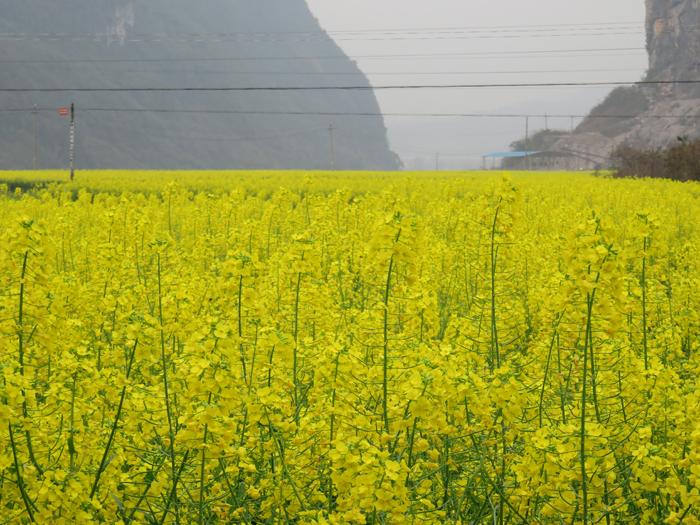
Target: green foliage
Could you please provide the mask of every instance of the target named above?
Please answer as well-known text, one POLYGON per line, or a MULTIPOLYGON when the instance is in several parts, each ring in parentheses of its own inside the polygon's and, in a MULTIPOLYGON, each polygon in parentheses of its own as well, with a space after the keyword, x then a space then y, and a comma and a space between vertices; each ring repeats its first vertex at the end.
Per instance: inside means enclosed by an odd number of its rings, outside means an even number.
POLYGON ((637 149, 624 145, 617 148, 612 155, 613 162, 617 169, 615 176, 620 177, 657 178, 671 179, 681 181, 700 181, 700 140, 690 141, 683 137, 679 137, 677 144, 670 148, 663 150, 649 150, 637 149))

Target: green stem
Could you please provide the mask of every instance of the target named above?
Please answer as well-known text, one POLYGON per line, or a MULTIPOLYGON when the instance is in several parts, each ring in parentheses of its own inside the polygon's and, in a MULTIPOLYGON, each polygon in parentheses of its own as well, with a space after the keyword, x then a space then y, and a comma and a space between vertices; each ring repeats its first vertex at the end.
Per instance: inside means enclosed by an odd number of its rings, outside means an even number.
POLYGON ((32 510, 32 504, 25 489, 23 477, 22 478, 19 462, 17 456, 15 441, 11 423, 8 423, 9 434, 15 469, 18 487, 26 510, 31 522, 35 522, 32 510))
MULTIPOLYGON (((298 488, 292 477, 285 460, 285 452, 283 446, 282 441, 275 432, 273 435, 273 440, 277 447, 279 454, 281 467, 283 474, 287 479, 294 495, 303 511, 306 511, 306 506, 300 495, 298 488)), ((269 416, 267 416, 269 426, 272 427, 271 421, 269 420, 269 416)))
POLYGON ((147 496, 153 483, 156 479, 161 469, 165 463, 166 459, 163 459, 157 466, 154 473, 152 470, 147 477, 147 481, 145 483, 145 487, 138 500, 129 514, 129 516, 124 520, 127 525, 132 522, 137 511, 139 511, 141 504, 147 496))
MULTIPOLYGON (((204 507, 205 477, 206 446, 206 443, 208 435, 208 424, 205 424, 204 429, 203 443, 201 455, 200 480, 199 502, 198 517, 198 521, 199 525, 202 525, 203 521, 204 507)), ((209 396, 209 403, 211 403, 211 393, 209 396)))
POLYGON ((546 364, 542 386, 540 392, 538 409, 539 427, 542 428, 543 424, 543 404, 545 391, 554 347, 557 337, 558 332, 557 332, 559 324, 563 317, 563 313, 559 318, 555 325, 555 327, 550 344, 546 364))
POLYGON ((490 358, 491 371, 493 374, 494 368, 500 368, 500 354, 498 337, 497 320, 496 289, 496 267, 498 250, 496 244, 495 239, 498 219, 500 211, 500 204, 496 210, 492 226, 491 233, 490 259, 491 265, 490 271, 491 285, 491 360, 490 358))
POLYGON ((389 342, 388 332, 389 320, 389 303, 391 284, 391 279, 394 263, 393 255, 390 260, 387 275, 384 297, 383 328, 383 359, 382 404, 384 427, 386 433, 390 434, 390 428, 388 412, 388 364, 389 342))
POLYGON ((410 482, 411 471, 410 470, 413 466, 413 457, 415 436, 417 428, 418 417, 414 417, 413 423, 408 438, 408 451, 407 460, 408 472, 406 478, 405 485, 408 486, 410 482))
POLYGON ((243 277, 241 274, 239 278, 238 303, 237 307, 238 321, 238 327, 239 349, 240 356, 242 368, 243 378, 244 384, 247 383, 247 369, 243 343, 242 340, 243 335, 242 316, 242 299, 243 281, 243 277))
POLYGON ((163 379, 165 404, 168 424, 169 442, 169 452, 171 463, 171 472, 173 479, 173 486, 172 490, 175 498, 176 496, 177 474, 177 470, 174 445, 175 439, 170 402, 166 355, 165 346, 165 333, 163 325, 162 286, 162 280, 161 257, 158 253, 157 258, 158 282, 158 302, 160 331, 161 353, 161 362, 163 379))
POLYGON ((644 248, 642 264, 641 286, 642 290, 642 311, 643 333, 643 350, 645 370, 649 370, 648 355, 647 322, 648 324, 647 315, 647 283, 646 279, 647 265, 647 259, 648 237, 644 237, 644 248))
POLYGON ((295 294, 294 316, 293 335, 294 339, 293 360, 293 379, 294 393, 295 415, 295 421, 298 427, 299 424, 300 408, 299 386, 298 371, 299 329, 299 317, 300 287, 302 274, 298 272, 295 294))
MULTIPOLYGON (((336 418, 335 414, 336 396, 337 391, 336 386, 339 368, 340 351, 336 354, 333 383, 333 387, 331 395, 331 403, 332 411, 330 419, 329 440, 329 450, 333 445, 335 433, 335 422, 336 418)), ((333 509, 333 500, 334 484, 332 478, 332 474, 333 462, 329 458, 328 492, 327 494, 328 508, 328 513, 331 514, 333 509)))
POLYGON ((75 412, 76 385, 77 379, 77 372, 72 373, 71 399, 70 412, 68 445, 70 460, 70 470, 74 472, 75 466, 75 459, 76 453, 74 436, 75 432, 74 418, 75 412))
MULTIPOLYGON (((20 283, 18 313, 18 351, 19 369, 20 375, 24 378, 25 373, 24 368, 25 346, 24 321, 25 285, 25 280, 27 272, 29 250, 24 253, 20 278, 20 283)), ((32 463, 37 470, 38 474, 43 476, 43 470, 36 459, 33 448, 30 430, 25 430, 25 434, 29 456, 32 463)), ((29 418, 25 389, 22 387, 21 391, 22 397, 22 407, 23 417, 27 419, 29 418)), ((29 338, 31 341, 31 334, 29 338)))
POLYGON ((583 524, 588 525, 588 484, 586 466, 586 415, 587 393, 588 345, 590 340, 589 336, 591 329, 591 320, 592 316, 593 298, 589 292, 587 295, 587 309, 586 332, 584 343, 584 354, 582 378, 581 408, 580 423, 580 463, 583 505, 583 524))
MULTIPOLYGON (((117 430, 122 411, 125 398, 126 388, 125 384, 122 389, 117 411, 107 443, 90 493, 90 499, 94 498, 99 482, 100 478, 106 468, 107 459, 117 430)), ((137 339, 131 352, 126 372, 126 379, 128 382, 129 379, 138 343, 137 339)))
MULTIPOLYGON (((383 300, 383 355, 382 404, 382 411, 385 433, 390 434, 390 425, 388 411, 388 377, 389 367, 388 363, 389 357, 389 303, 391 291, 392 278, 395 262, 393 253, 389 262, 383 300)), ((394 241, 394 245, 399 242, 401 234, 401 229, 399 229, 394 241)))
POLYGON ((450 476, 449 468, 450 448, 449 438, 446 435, 443 442, 444 448, 443 476, 443 503, 442 510, 446 512, 449 516, 449 510, 448 506, 449 500, 450 476))
POLYGON ((271 387, 272 371, 273 360, 275 351, 275 346, 274 344, 271 348, 270 354, 269 355, 268 368, 267 387, 269 388, 271 387))
POLYGON ((173 485, 166 504, 163 514, 159 523, 161 525, 164 523, 172 503, 177 497, 176 490, 178 483, 187 461, 189 454, 189 450, 184 453, 183 459, 173 481, 173 485))

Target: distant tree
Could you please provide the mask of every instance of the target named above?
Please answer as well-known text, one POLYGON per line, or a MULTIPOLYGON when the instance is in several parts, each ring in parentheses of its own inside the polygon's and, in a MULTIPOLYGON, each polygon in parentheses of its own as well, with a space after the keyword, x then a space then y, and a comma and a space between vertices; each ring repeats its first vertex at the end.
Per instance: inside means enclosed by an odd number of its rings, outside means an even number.
POLYGON ((532 151, 536 150, 540 151, 549 149, 560 138, 569 134, 568 132, 561 130, 544 129, 534 132, 528 139, 522 138, 511 143, 510 147, 512 151, 524 151, 528 150, 532 151))
POLYGON ((653 178, 664 178, 682 181, 700 181, 700 140, 691 141, 686 137, 679 137, 676 145, 666 149, 648 150, 638 149, 625 145, 621 145, 612 153, 611 158, 616 169, 615 176, 620 177, 653 178))

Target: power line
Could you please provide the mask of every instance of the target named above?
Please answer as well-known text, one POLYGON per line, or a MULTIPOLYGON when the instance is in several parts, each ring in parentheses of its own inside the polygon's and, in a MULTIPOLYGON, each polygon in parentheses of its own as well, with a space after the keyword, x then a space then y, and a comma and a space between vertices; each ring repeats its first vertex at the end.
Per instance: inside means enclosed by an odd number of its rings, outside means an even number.
POLYGON ((134 92, 285 92, 308 91, 369 91, 392 90, 434 90, 457 89, 529 88, 540 87, 580 87, 589 86, 598 87, 631 85, 640 87, 672 85, 695 85, 700 84, 700 80, 690 80, 617 81, 575 82, 537 82, 503 83, 440 84, 407 84, 385 85, 307 86, 261 86, 233 87, 229 86, 211 87, 143 87, 81 88, 74 87, 66 88, 0 88, 0 93, 111 93, 134 92))
POLYGON ((164 62, 227 62, 270 61, 331 60, 349 60, 421 59, 479 57, 496 57, 565 55, 584 56, 597 56, 601 54, 608 57, 607 53, 626 53, 642 51, 646 52, 645 47, 615 47, 611 48, 580 48, 558 49, 502 51, 429 53, 380 54, 360 55, 347 55, 343 54, 310 56, 259 56, 235 57, 195 57, 191 58, 177 57, 142 58, 136 59, 132 58, 66 59, 37 59, 33 60, 15 59, 0 60, 1 64, 64 64, 85 63, 89 64, 100 63, 141 63, 164 62))
MULTIPOLYGON (((245 36, 250 37, 287 36, 305 36, 386 34, 457 33, 479 33, 514 32, 518 33, 529 32, 543 32, 560 31, 564 29, 586 31, 597 31, 601 30, 610 31, 633 28, 638 29, 644 28, 646 22, 641 20, 636 22, 565 23, 555 24, 486 25, 458 26, 432 26, 354 29, 323 29, 308 31, 208 31, 191 32, 185 31, 168 32, 164 31, 143 33, 130 32, 129 36, 137 38, 146 37, 184 37, 193 38, 214 36, 219 37, 245 36)), ((113 32, 52 32, 6 31, 0 33, 0 38, 19 38, 23 37, 54 38, 114 37, 118 35, 113 32)), ((683 27, 688 28, 698 27, 692 24, 683 27)))
MULTIPOLYGON (((313 37, 317 39, 330 40, 334 35, 336 40, 368 40, 379 39, 373 35, 385 35, 390 39, 411 39, 436 38, 457 38, 464 36, 471 38, 520 38, 532 36, 574 36, 630 34, 634 35, 642 33, 646 22, 614 22, 592 23, 479 26, 424 27, 345 30, 286 31, 244 31, 222 32, 170 32, 132 33, 127 36, 108 32, 67 33, 63 32, 8 32, 0 33, 0 40, 115 40, 135 42, 177 40, 182 41, 206 42, 208 38, 219 41, 234 40, 239 41, 247 39, 253 42, 275 40, 281 41, 281 37, 306 38, 313 37)), ((687 25, 682 28, 691 31, 699 25, 687 25)))
POLYGON ((637 20, 639 21, 617 22, 612 22, 608 21, 584 23, 561 23, 539 24, 525 24, 491 25, 457 26, 414 27, 392 28, 370 28, 358 30, 347 30, 329 29, 321 32, 327 32, 333 34, 339 33, 376 32, 413 31, 432 31, 455 30, 478 29, 527 29, 550 28, 573 27, 604 27, 627 26, 644 26, 645 20, 637 20))
POLYGON ((614 72, 638 72, 639 68, 618 68, 614 69, 557 69, 543 70, 481 71, 477 70, 469 71, 400 71, 392 72, 370 71, 348 71, 340 72, 326 71, 322 72, 314 71, 294 71, 290 72, 278 71, 218 71, 204 70, 160 69, 156 70, 146 69, 124 69, 116 70, 120 73, 192 73, 210 75, 244 75, 267 76, 393 76, 406 76, 410 75, 421 76, 451 76, 474 75, 500 75, 523 74, 552 74, 575 73, 614 72))
MULTIPOLYGON (((589 30, 609 30, 633 28, 642 28, 646 25, 644 20, 633 22, 614 22, 580 23, 540 24, 498 25, 452 26, 415 27, 362 29, 358 30, 338 30, 330 29, 314 32, 304 32, 270 33, 274 34, 312 34, 323 33, 335 35, 340 34, 392 33, 423 33, 460 32, 525 32, 558 31, 562 29, 589 30)), ((695 24, 683 27, 696 27, 695 24)))
POLYGON ((382 36, 363 35, 351 37, 347 36, 333 37, 327 34, 287 37, 263 34, 207 33, 196 34, 184 33, 143 34, 126 37, 105 33, 46 34, 28 33, 0 33, 0 41, 42 41, 95 42, 116 40, 128 43, 158 43, 162 42, 179 43, 221 43, 234 42, 238 44, 277 43, 335 42, 348 41, 406 41, 507 39, 558 38, 601 36, 637 36, 644 33, 641 29, 613 30, 594 29, 557 32, 550 30, 538 32, 513 32, 492 30, 484 31, 459 31, 436 34, 386 34, 382 36))
POLYGON ((267 135, 236 137, 224 137, 220 136, 216 137, 188 136, 180 136, 158 135, 154 137, 158 139, 187 140, 206 142, 218 142, 225 143, 234 142, 263 141, 272 140, 302 135, 309 135, 329 130, 327 127, 315 127, 267 135))
MULTIPOLYGON (((550 24, 475 26, 419 27, 389 28, 338 30, 294 31, 244 31, 222 32, 175 32, 133 33, 129 36, 135 38, 167 38, 240 37, 312 36, 341 35, 393 34, 408 34, 471 33, 531 33, 559 31, 566 29, 580 31, 613 31, 639 29, 644 27, 645 21, 635 22, 613 22, 561 24, 550 24)), ((61 32, 2 32, 0 38, 8 39, 33 38, 53 38, 57 39, 90 38, 120 38, 117 34, 102 32, 69 33, 61 32)), ((691 25, 684 28, 697 27, 691 25)))
MULTIPOLYGON (((210 114, 233 115, 306 116, 393 117, 459 118, 485 118, 520 119, 524 118, 577 119, 630 119, 634 118, 649 119, 700 119, 700 115, 670 115, 666 114, 652 115, 617 114, 597 115, 537 113, 468 113, 464 112, 442 113, 380 112, 344 112, 322 111, 294 111, 195 109, 144 108, 75 107, 77 113, 103 112, 116 113, 153 113, 176 114, 210 114)), ((0 112, 30 112, 34 111, 55 112, 56 108, 31 108, 14 108, 0 109, 0 112)), ((317 130, 325 130, 328 128, 317 128, 317 130)))

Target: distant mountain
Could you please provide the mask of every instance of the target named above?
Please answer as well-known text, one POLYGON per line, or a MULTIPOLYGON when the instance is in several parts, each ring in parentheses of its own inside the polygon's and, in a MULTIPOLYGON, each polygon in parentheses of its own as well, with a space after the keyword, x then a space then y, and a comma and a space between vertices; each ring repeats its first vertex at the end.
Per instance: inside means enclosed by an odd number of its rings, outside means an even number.
MULTIPOLYGON (((207 0, 203 2, 165 0, 0 0, 0 88, 131 87, 329 86, 340 82, 314 73, 340 72, 354 73, 348 83, 370 87, 367 78, 322 29, 303 0, 207 0)), ((400 161, 390 149, 382 117, 344 117, 331 133, 332 117, 318 114, 340 112, 379 113, 379 107, 372 91, 332 91, 153 93, 0 93, 0 109, 38 107, 38 163, 40 168, 64 167, 67 160, 67 120, 58 116, 55 109, 75 102, 77 110, 77 165, 82 168, 280 168, 329 169, 333 155, 338 169, 398 169, 400 161)), ((0 168, 29 168, 32 163, 34 138, 32 112, 0 112, 0 168)))
MULTIPOLYGON (((482 155, 506 149, 508 143, 525 134, 525 121, 523 117, 501 118, 428 119, 408 117, 394 120, 390 127, 392 146, 401 157, 408 169, 433 169, 437 160, 441 169, 479 169, 483 163, 482 155)), ((541 93, 525 101, 492 107, 486 105, 481 108, 480 112, 500 114, 520 114, 524 112, 540 115, 553 114, 584 114, 606 95, 598 89, 583 89, 573 94, 567 92, 561 95, 550 92, 541 93)), ((531 129, 543 128, 547 125, 556 129, 570 129, 572 120, 559 118, 531 118, 529 122, 531 129)))
MULTIPOLYGON (((602 161, 617 145, 624 144, 641 148, 663 148, 676 143, 679 137, 694 139, 700 138, 700 84, 685 84, 679 83, 650 86, 622 87, 615 90, 578 126, 575 133, 563 138, 551 147, 561 150, 573 150, 584 154, 580 159, 580 163, 587 164, 586 157, 602 161), (618 118, 621 114, 629 118, 618 118)), ((700 80, 700 3, 696 0, 646 0, 647 19, 646 24, 649 68, 645 81, 700 80)))

